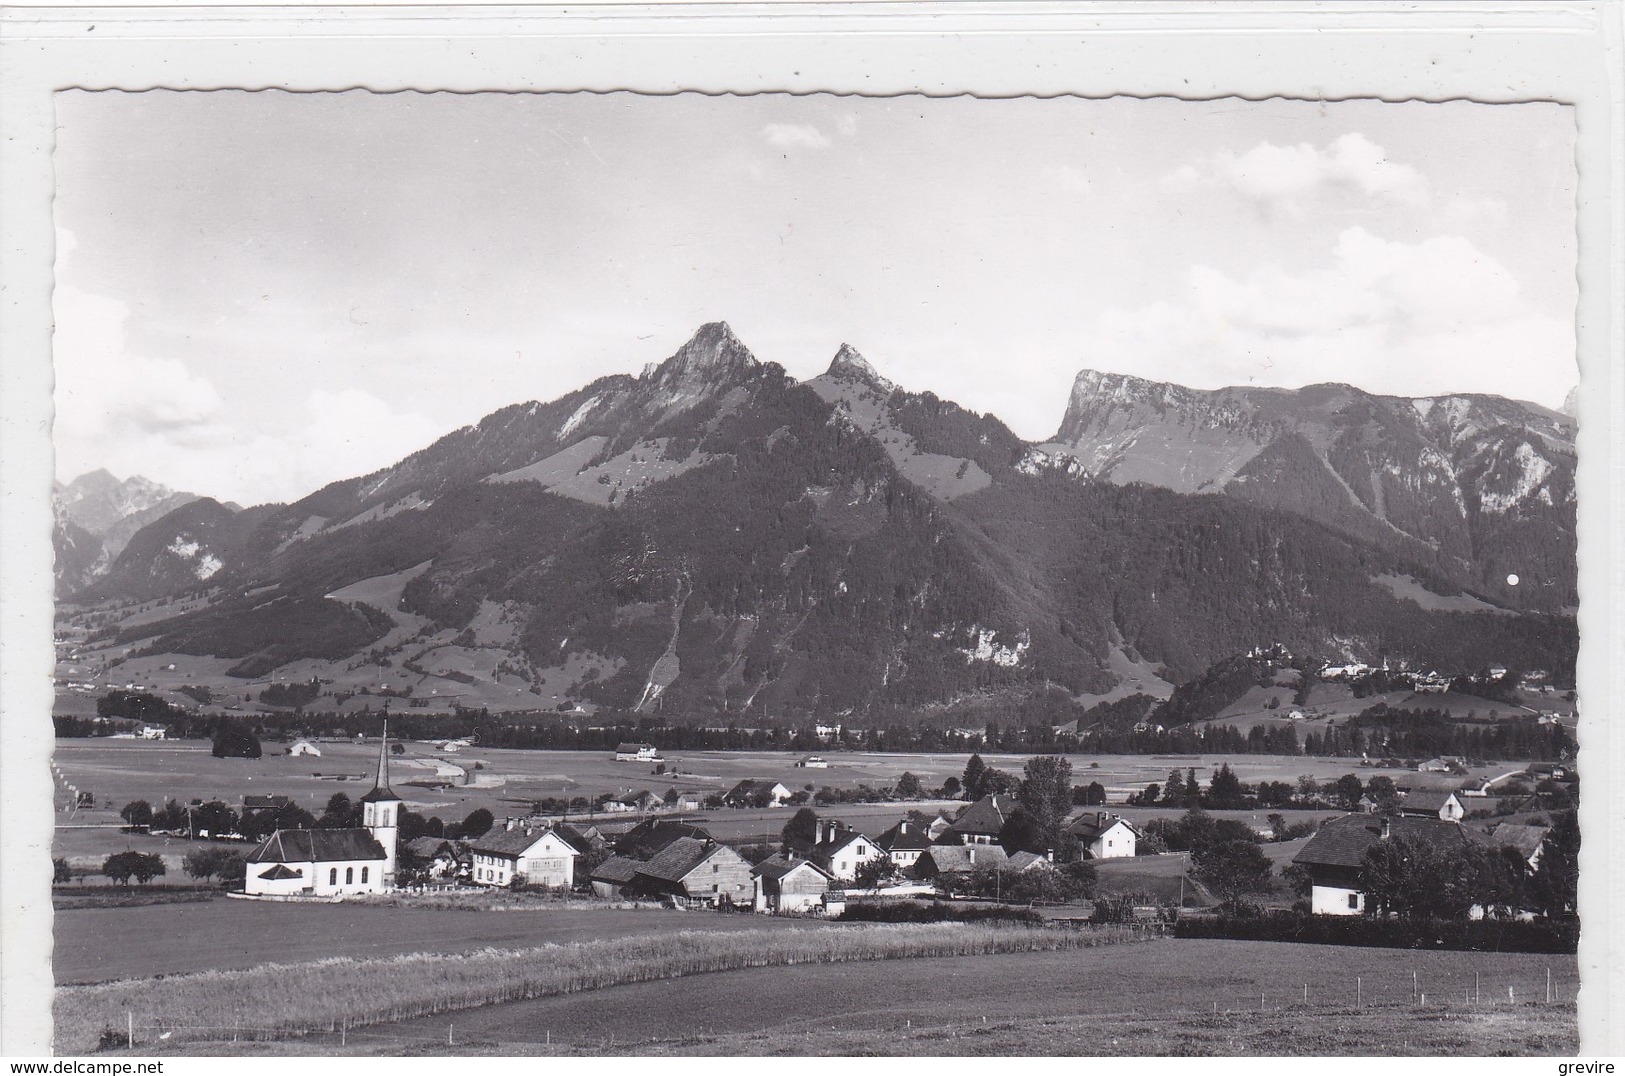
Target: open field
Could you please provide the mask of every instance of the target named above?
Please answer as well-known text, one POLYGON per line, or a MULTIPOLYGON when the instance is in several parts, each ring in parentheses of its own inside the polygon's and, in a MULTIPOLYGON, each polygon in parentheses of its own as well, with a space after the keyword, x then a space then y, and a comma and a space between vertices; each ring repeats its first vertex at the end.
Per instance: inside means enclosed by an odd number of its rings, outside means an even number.
POLYGON ((266 963, 307 961, 340 956, 360 959, 420 952, 451 953, 490 947, 511 948, 682 931, 768 930, 819 923, 744 914, 678 912, 655 909, 547 909, 488 912, 371 905, 360 902, 313 904, 256 902, 219 897, 210 901, 122 908, 78 908, 57 911, 55 921, 54 978, 61 984, 253 967, 266 963))
MULTIPOLYGON (((412 810, 457 819, 479 806, 499 815, 522 812, 532 799, 642 790, 720 792, 747 778, 777 780, 793 791, 807 786, 843 788, 891 786, 903 772, 913 772, 929 788, 963 772, 968 754, 835 753, 828 769, 797 769, 797 755, 783 752, 673 752, 666 761, 682 773, 654 775, 651 763, 615 762, 608 752, 502 750, 476 747, 448 754, 414 741, 392 761, 393 782, 412 810), (431 789, 412 783, 433 781, 433 763, 443 760, 468 769, 474 785, 431 789)), ((335 791, 356 796, 371 787, 377 743, 323 742, 321 757, 287 756, 281 745, 267 744, 263 759, 214 759, 206 742, 96 739, 57 740, 54 760, 67 781, 96 794, 98 811, 75 811, 71 822, 117 822, 116 808, 133 799, 200 798, 236 803, 245 793, 279 793, 316 812, 335 791)), ((1302 774, 1324 781, 1353 771, 1365 779, 1380 773, 1415 787, 1457 787, 1460 777, 1357 765, 1358 759, 1254 755, 1206 756, 1069 755, 1075 784, 1100 781, 1114 804, 1151 782, 1164 782, 1170 769, 1193 769, 1204 782, 1221 763, 1228 763, 1242 781, 1295 780, 1302 774)), ((1031 755, 986 754, 986 764, 1018 774, 1031 755)), ((1486 766, 1485 776, 1500 773, 1524 760, 1486 766)))
MULTIPOLYGON (((1342 948, 1281 943, 1169 940, 1072 952, 1003 954, 729 971, 690 980, 639 983, 580 994, 496 1005, 348 1033, 346 1053, 384 1054, 966 1055, 1233 1055, 1562 1055, 1578 1048, 1573 998, 1579 977, 1574 957, 1342 948), (1480 1005, 1466 1005, 1476 972, 1480 978, 1480 1005), (1543 1003, 1548 966, 1558 1002, 1543 1003), (1413 970, 1426 1004, 1411 1000, 1413 970), (458 1045, 446 1047, 449 1029, 458 1045)), ((337 1035, 301 1042, 252 1044, 253 1053, 332 1053, 340 1051, 337 1035)))
POLYGON ((710 974, 737 969, 986 955, 999 953, 1075 951, 1103 946, 1144 944, 1147 932, 1137 927, 1049 928, 992 924, 849 924, 809 929, 759 929, 741 933, 687 931, 509 950, 489 948, 462 954, 414 954, 382 959, 337 959, 60 988, 54 1006, 56 1046, 65 1052, 86 1052, 121 1012, 147 1032, 163 1026, 178 1041, 218 1040, 222 1031, 249 1028, 251 1037, 272 1039, 382 1024, 522 1000, 593 991, 619 985, 710 974))

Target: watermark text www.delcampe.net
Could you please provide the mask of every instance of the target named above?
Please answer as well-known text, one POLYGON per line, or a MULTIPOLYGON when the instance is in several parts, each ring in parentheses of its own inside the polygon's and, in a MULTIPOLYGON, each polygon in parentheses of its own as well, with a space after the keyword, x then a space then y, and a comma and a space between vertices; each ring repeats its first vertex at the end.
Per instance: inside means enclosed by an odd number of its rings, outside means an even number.
POLYGON ((10 1072, 15 1076, 23 1074, 39 1074, 43 1076, 162 1076, 164 1063, 160 1061, 152 1062, 104 1062, 56 1061, 55 1062, 11 1063, 10 1072))

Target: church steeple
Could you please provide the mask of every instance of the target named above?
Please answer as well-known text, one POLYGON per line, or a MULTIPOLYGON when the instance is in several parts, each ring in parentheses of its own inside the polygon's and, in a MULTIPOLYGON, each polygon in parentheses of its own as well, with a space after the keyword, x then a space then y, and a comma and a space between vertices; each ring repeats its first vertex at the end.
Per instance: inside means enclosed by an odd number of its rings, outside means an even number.
POLYGON ((403 803, 389 786, 388 762, 389 746, 386 720, 382 733, 377 773, 374 788, 361 798, 363 809, 363 825, 383 847, 386 857, 383 872, 383 882, 386 887, 394 886, 396 873, 399 811, 403 803))

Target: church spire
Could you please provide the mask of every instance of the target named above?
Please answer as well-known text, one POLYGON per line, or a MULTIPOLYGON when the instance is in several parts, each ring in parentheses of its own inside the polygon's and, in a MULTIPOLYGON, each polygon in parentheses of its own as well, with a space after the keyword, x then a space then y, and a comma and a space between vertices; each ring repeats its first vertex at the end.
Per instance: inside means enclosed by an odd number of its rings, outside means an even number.
POLYGON ((387 799, 399 801, 398 797, 389 786, 389 766, 388 762, 389 748, 387 718, 384 722, 380 746, 380 751, 374 788, 361 798, 363 803, 387 799))

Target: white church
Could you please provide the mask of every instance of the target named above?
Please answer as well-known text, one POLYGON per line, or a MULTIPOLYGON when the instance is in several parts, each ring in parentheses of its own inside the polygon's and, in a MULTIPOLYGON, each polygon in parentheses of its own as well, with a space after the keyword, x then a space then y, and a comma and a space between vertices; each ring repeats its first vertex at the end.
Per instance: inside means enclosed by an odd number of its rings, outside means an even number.
POLYGON ((389 788, 387 723, 383 732, 375 785, 361 800, 363 808, 362 827, 338 829, 284 829, 273 832, 248 858, 245 886, 246 896, 321 897, 385 892, 395 886, 399 814, 403 801, 389 788))

